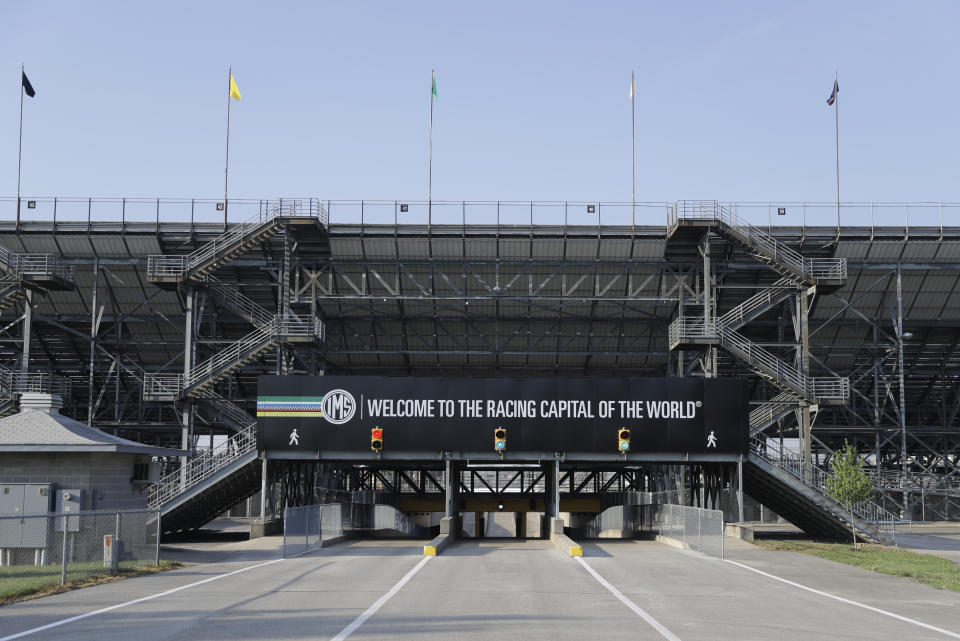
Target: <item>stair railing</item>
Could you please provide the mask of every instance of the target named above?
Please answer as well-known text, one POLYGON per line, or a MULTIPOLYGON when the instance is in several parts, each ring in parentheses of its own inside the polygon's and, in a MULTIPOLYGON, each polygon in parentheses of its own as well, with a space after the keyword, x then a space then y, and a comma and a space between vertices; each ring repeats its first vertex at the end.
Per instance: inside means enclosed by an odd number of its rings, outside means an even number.
POLYGON ((226 305, 244 317, 250 319, 253 325, 262 326, 268 324, 273 320, 274 314, 234 288, 226 286, 209 276, 206 282, 207 288, 214 292, 226 305))
POLYGON ((188 460, 185 469, 178 469, 166 475, 150 488, 148 499, 148 506, 154 509, 158 508, 204 481, 216 475, 221 471, 257 449, 256 436, 256 421, 230 437, 225 442, 213 449, 198 453, 188 460))
MULTIPOLYGON (((830 497, 826 490, 827 480, 832 477, 831 473, 812 463, 806 463, 800 455, 786 448, 782 448, 775 440, 759 437, 752 437, 750 452, 788 474, 803 485, 813 490, 838 506, 844 519, 850 517, 846 510, 830 497)), ((882 532, 893 535, 897 516, 871 501, 854 504, 852 512, 855 516, 872 525, 882 532)))
POLYGON ((193 367, 183 383, 183 389, 193 388, 213 378, 223 375, 231 365, 239 365, 251 354, 284 337, 314 337, 323 338, 323 324, 319 319, 294 316, 283 317, 276 315, 267 323, 259 327, 205 361, 193 367))
POLYGON ((738 216, 730 209, 721 205, 716 201, 687 201, 683 200, 674 204, 668 217, 668 229, 678 225, 679 219, 715 220, 726 226, 731 234, 746 244, 760 251, 774 261, 787 267, 793 272, 811 280, 823 279, 845 280, 847 271, 846 258, 805 259, 802 255, 738 216))
POLYGON ((197 395, 213 403, 228 420, 239 426, 246 427, 256 423, 256 419, 232 401, 223 397, 214 390, 210 389, 205 389, 197 395))
POLYGON ((784 392, 782 392, 751 411, 749 415, 748 423, 751 429, 770 423, 779 415, 788 408, 792 408, 797 407, 797 400, 794 395, 784 392))
POLYGON ((718 317, 717 322, 734 330, 741 327, 754 318, 790 296, 797 291, 793 282, 786 278, 781 278, 766 288, 754 294, 735 307, 718 317))
POLYGON ((190 254, 176 256, 158 255, 148 256, 148 276, 153 277, 179 277, 229 251, 252 235, 264 224, 282 216, 302 216, 316 218, 327 225, 328 217, 319 200, 312 199, 280 199, 276 201, 267 201, 257 214, 242 222, 234 225, 190 254))

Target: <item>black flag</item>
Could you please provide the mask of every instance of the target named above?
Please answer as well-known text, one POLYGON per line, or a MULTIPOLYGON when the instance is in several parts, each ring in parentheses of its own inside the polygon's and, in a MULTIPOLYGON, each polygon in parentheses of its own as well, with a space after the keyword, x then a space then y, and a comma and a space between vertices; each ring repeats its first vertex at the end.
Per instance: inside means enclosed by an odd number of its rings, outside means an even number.
POLYGON ((35 91, 30 82, 28 78, 22 70, 22 86, 27 96, 31 97, 35 97, 35 91))

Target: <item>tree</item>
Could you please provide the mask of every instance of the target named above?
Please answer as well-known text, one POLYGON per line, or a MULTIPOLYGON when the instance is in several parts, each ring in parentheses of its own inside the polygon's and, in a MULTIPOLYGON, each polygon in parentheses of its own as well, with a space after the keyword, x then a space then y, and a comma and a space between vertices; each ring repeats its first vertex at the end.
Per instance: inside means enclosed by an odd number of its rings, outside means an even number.
POLYGON ((853 512, 854 505, 870 499, 874 491, 873 483, 864 471, 862 463, 855 448, 845 441, 844 448, 836 452, 831 462, 832 475, 826 479, 826 491, 828 495, 846 509, 850 515, 851 530, 853 535, 854 549, 857 543, 853 512))

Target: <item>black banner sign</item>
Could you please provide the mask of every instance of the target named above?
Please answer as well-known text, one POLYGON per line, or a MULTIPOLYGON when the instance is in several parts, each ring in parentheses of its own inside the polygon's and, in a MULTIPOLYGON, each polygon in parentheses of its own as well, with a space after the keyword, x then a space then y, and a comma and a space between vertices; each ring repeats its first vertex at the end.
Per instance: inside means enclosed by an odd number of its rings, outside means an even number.
POLYGON ((380 428, 383 453, 495 452, 494 429, 505 428, 505 453, 543 452, 618 453, 620 429, 629 429, 629 453, 736 454, 746 452, 748 395, 743 383, 730 379, 660 378, 444 378, 353 376, 261 376, 257 408, 259 447, 273 454, 321 452, 371 454, 371 429, 380 428))

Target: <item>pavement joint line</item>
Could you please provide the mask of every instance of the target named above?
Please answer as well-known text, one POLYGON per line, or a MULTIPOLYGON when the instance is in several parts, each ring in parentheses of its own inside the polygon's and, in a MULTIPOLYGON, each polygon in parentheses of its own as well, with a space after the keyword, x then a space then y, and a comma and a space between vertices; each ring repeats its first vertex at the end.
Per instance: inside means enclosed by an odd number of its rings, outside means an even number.
POLYGON ((10 641, 80 620, 122 608, 172 594, 180 591, 244 572, 276 563, 285 560, 281 558, 250 566, 226 573, 218 575, 151 595, 128 601, 64 619, 48 624, 27 630, 8 636, 0 637, 0 641, 10 641))
POLYGON ((374 614, 400 590, 430 559, 436 557, 428 556, 424 556, 420 562, 403 577, 385 594, 356 618, 330 641, 342 641, 346 639, 369 618, 374 614))
POLYGON ((783 578, 729 559, 724 559, 724 561, 789 585, 844 603, 858 607, 943 634, 950 637, 960 639, 960 634, 882 609, 826 592, 783 578))
POLYGON ((581 557, 578 556, 574 559, 581 564, 596 580, 626 606, 643 619, 662 636, 669 641, 681 641, 678 637, 656 619, 627 597, 614 586, 607 581, 598 573, 581 557))

